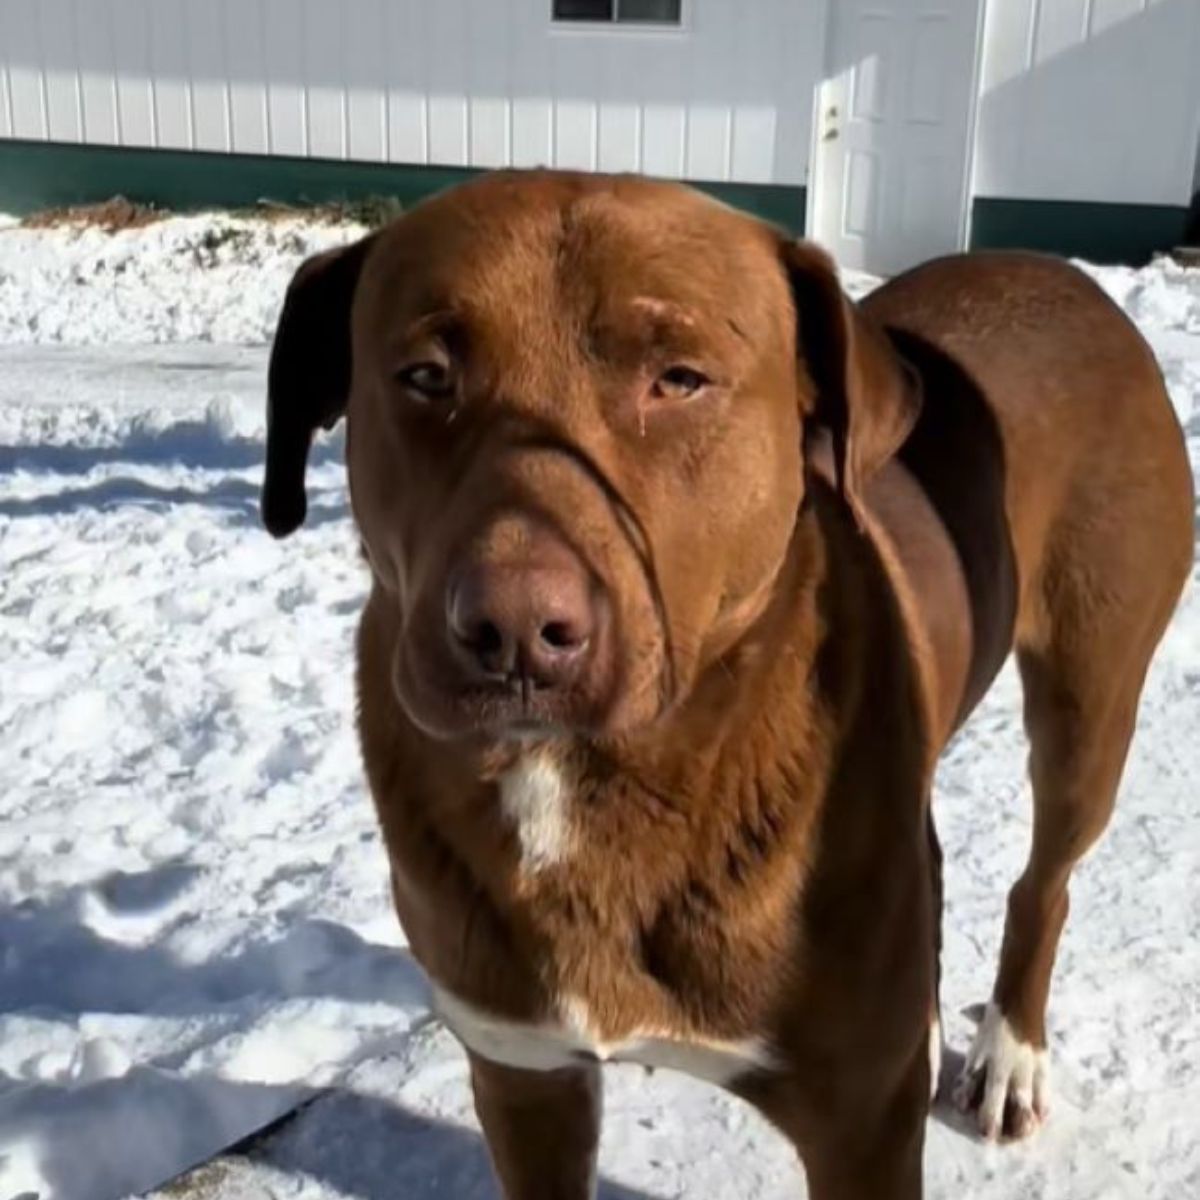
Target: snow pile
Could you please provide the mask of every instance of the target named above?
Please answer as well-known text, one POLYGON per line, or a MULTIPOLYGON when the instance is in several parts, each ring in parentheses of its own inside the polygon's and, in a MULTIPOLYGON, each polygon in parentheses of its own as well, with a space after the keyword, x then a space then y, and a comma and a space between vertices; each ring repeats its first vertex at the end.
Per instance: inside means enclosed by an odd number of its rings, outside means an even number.
POLYGON ((1177 331, 1200 335, 1200 269, 1183 265, 1166 256, 1155 259, 1149 266, 1138 269, 1127 267, 1097 267, 1081 261, 1075 264, 1093 276, 1116 302, 1122 306, 1134 320, 1157 333, 1177 331))
POLYGON ((316 222, 302 217, 248 218, 217 214, 168 218, 110 233, 94 224, 68 224, 44 228, 0 227, 0 344, 60 342, 80 345, 201 341, 248 344, 269 342, 288 279, 305 256, 360 238, 366 229, 357 224, 316 222))
MULTIPOLYGON (((367 582, 348 515, 339 438, 321 440, 313 456, 309 525, 291 541, 274 543, 257 524, 266 350, 258 345, 145 345, 177 337, 262 341, 296 260, 350 233, 342 228, 253 236, 257 266, 227 242, 212 267, 177 249, 212 227, 197 219, 102 237, 68 230, 39 233, 37 285, 14 269, 10 245, 34 245, 29 230, 0 231, 0 327, 29 339, 96 341, 117 328, 127 347, 9 346, 0 350, 0 771, 0 1199, 35 1193, 44 1200, 110 1200, 160 1183, 307 1097, 313 1102, 289 1125, 193 1175, 181 1194, 482 1200, 495 1194, 473 1118, 462 1053, 427 1016, 425 983, 405 951, 388 899, 386 860, 365 790, 353 731, 352 634, 367 582), (49 279, 68 279, 75 262, 93 306, 55 307, 49 279), (127 254, 125 271, 83 269, 127 254), (163 295, 186 307, 166 317, 163 295)), ((926 1159, 930 1195, 1012 1200, 1031 1196, 1152 1200, 1200 1194, 1200 951, 1196 946, 1200 836, 1195 799, 1200 760, 1200 591, 1194 580, 1151 672, 1121 801, 1109 835, 1078 876, 1050 1014, 1058 1100, 1053 1122, 1029 1147, 990 1149, 965 1136, 944 1110, 931 1121, 926 1159)), ((1030 820, 1018 686, 1011 671, 948 751, 938 778, 937 813, 948 863, 944 1000, 950 1046, 964 1049, 972 1028, 962 1009, 987 995, 1009 886, 1023 860, 1030 820)), ((606 1074, 605 1200, 785 1200, 801 1187, 790 1150, 752 1111, 689 1078, 622 1067, 606 1074)), ((1154 343, 1200 468, 1200 274, 1160 263, 1140 271, 1093 269, 1154 343)))

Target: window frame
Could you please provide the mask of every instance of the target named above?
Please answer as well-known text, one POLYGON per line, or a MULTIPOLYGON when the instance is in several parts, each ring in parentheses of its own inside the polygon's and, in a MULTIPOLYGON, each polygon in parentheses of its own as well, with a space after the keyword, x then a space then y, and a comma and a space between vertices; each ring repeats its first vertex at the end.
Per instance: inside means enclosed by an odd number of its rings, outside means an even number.
POLYGON ((550 32, 556 35, 599 35, 611 37, 650 36, 677 36, 690 33, 692 0, 680 0, 680 18, 678 22, 627 20, 619 20, 620 0, 613 0, 615 16, 606 20, 592 20, 559 18, 554 15, 554 0, 550 0, 548 20, 550 32))

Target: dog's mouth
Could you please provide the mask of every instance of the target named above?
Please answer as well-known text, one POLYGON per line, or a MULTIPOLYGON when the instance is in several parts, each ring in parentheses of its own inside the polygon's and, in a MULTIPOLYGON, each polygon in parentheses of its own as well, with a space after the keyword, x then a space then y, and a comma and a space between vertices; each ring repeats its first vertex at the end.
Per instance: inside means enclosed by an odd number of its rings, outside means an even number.
POLYGON ((550 686, 520 664, 510 671, 485 680, 465 680, 446 655, 424 653, 405 639, 397 647, 391 675, 394 693, 409 718, 427 734, 440 740, 480 735, 504 740, 589 731, 603 724, 604 715, 584 686, 550 686))
POLYGON ((462 717, 470 732, 492 736, 504 740, 523 740, 533 737, 596 733, 596 725, 574 706, 551 694, 526 678, 488 687, 475 686, 462 689, 450 697, 450 704, 462 717))
POLYGON ((407 717, 427 735, 441 741, 480 737, 502 741, 552 737, 608 738, 657 719, 664 701, 661 643, 655 637, 635 654, 616 637, 610 653, 601 645, 570 680, 547 681, 520 661, 509 670, 484 679, 466 676, 435 638, 402 636, 396 645, 391 670, 392 689, 407 717))

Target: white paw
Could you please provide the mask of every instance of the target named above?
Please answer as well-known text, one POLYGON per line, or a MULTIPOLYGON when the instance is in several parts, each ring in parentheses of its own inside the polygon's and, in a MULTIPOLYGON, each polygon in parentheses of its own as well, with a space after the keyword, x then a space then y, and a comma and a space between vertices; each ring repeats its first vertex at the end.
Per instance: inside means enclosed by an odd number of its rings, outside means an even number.
POLYGON ((1048 1114, 1050 1086, 1047 1052, 1019 1039, 998 1007, 989 1002, 954 1090, 954 1101, 963 1112, 976 1111, 980 1133, 990 1141, 1004 1137, 1022 1139, 1034 1133, 1048 1114))

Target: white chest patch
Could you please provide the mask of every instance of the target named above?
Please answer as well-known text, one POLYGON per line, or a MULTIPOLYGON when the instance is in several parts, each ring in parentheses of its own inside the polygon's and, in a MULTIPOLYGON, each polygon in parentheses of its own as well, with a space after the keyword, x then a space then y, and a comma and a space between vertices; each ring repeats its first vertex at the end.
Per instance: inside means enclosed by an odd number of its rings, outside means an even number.
POLYGON ((434 1007, 442 1019, 468 1049, 492 1061, 524 1070, 549 1071, 577 1065, 587 1061, 636 1063, 648 1067, 676 1070, 722 1086, 751 1071, 772 1069, 776 1064, 766 1044, 758 1038, 733 1041, 694 1039, 637 1031, 616 1042, 599 1041, 585 1024, 586 1011, 577 1001, 564 1004, 566 1016, 561 1023, 528 1024, 495 1017, 434 986, 434 1007))
POLYGON ((561 769, 545 752, 530 751, 499 778, 501 809, 515 829, 519 841, 522 872, 531 874, 564 860, 570 852, 572 836, 569 808, 570 796, 561 769))

